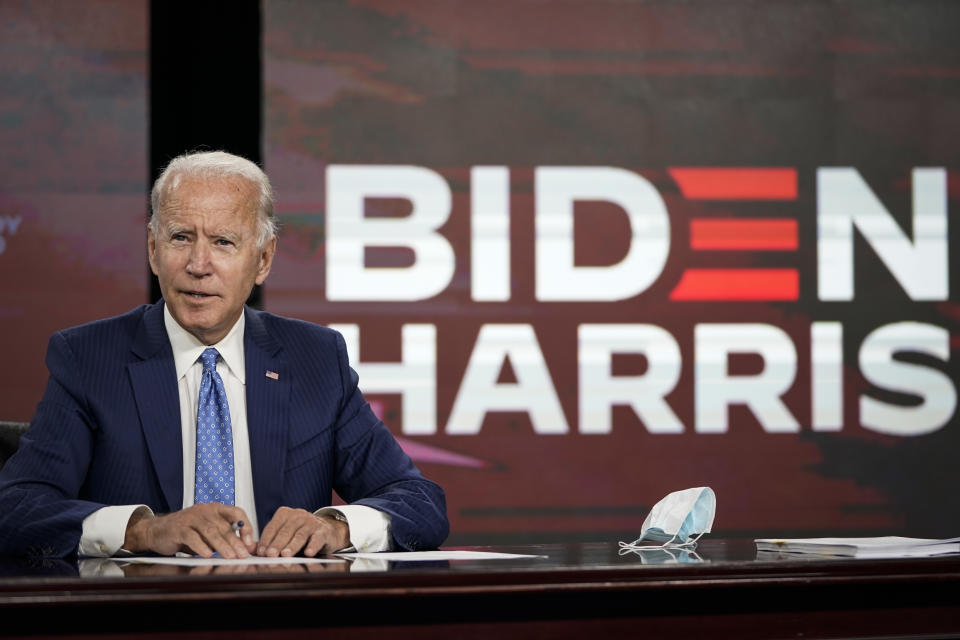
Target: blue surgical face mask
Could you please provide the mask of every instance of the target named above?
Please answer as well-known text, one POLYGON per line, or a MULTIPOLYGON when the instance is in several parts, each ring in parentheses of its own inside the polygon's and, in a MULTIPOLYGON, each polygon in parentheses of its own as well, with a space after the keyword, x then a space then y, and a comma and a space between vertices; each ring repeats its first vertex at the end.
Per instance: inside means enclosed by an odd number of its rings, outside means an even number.
POLYGON ((641 541, 648 540, 663 543, 662 547, 694 547, 700 536, 711 531, 716 509, 716 495, 710 487, 698 487, 668 494, 653 507, 644 522, 638 539, 631 543, 620 542, 621 552, 657 548, 662 545, 641 545, 641 541))

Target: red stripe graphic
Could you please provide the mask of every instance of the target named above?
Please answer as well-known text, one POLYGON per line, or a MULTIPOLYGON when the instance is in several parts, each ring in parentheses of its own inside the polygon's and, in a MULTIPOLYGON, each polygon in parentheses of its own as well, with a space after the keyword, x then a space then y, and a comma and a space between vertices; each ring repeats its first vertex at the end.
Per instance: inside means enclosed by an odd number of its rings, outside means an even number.
POLYGON ((797 300, 799 296, 799 275, 796 269, 688 269, 683 274, 680 281, 670 294, 670 300, 701 301, 766 301, 779 300, 784 301, 797 300))
POLYGON ((684 197, 688 199, 699 200, 709 199, 718 200, 793 200, 797 198, 797 170, 790 168, 669 168, 668 172, 678 185, 684 197))
POLYGON ((725 218, 723 219, 693 219, 690 223, 690 247, 696 250, 796 250, 798 246, 798 228, 796 220, 786 219, 745 219, 725 218))

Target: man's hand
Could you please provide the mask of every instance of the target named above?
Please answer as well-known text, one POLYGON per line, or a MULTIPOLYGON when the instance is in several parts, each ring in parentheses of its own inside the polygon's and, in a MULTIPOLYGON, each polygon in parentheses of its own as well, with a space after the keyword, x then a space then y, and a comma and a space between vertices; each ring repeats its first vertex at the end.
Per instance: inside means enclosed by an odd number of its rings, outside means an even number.
POLYGON ((157 517, 135 513, 128 523, 123 548, 135 552, 150 551, 169 556, 182 551, 210 558, 215 552, 227 559, 248 557, 255 547, 252 529, 249 525, 250 520, 242 509, 217 503, 197 504, 177 512, 157 517), (233 531, 232 524, 243 521, 248 526, 240 528, 241 538, 233 531))
POLYGON ((304 556, 313 557, 319 553, 330 554, 349 546, 349 528, 346 523, 329 516, 319 516, 302 509, 292 509, 288 507, 280 507, 264 530, 256 550, 257 555, 271 557, 287 557, 294 556, 302 550, 304 556))

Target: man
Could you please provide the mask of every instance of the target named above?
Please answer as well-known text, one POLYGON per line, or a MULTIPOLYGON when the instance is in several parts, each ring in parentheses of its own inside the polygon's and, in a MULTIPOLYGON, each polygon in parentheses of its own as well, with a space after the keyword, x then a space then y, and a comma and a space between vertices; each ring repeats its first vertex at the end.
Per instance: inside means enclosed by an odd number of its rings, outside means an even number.
POLYGON ((245 302, 255 284, 262 284, 269 274, 277 242, 272 191, 266 175, 253 162, 221 152, 188 154, 174 159, 153 186, 148 237, 149 262, 160 283, 163 300, 116 317, 59 332, 50 339, 47 357, 50 379, 43 399, 18 451, 0 471, 0 554, 111 555, 120 552, 190 553, 225 557, 314 555, 354 547, 360 550, 409 549, 437 547, 448 533, 443 491, 422 476, 362 398, 341 336, 330 329, 245 308, 245 302), (350 504, 330 510, 331 490, 350 504))

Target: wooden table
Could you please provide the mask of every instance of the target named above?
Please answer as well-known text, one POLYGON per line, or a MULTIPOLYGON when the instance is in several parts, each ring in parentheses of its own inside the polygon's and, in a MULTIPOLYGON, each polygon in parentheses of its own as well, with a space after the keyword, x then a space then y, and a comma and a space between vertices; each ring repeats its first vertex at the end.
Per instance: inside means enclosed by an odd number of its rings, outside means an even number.
MULTIPOLYGON (((325 630, 339 638, 509 638, 588 636, 586 640, 615 637, 728 638, 960 638, 960 555, 925 558, 870 560, 759 556, 751 540, 702 540, 697 550, 698 557, 661 554, 619 556, 616 543, 524 546, 477 549, 537 554, 543 558, 484 561, 394 562, 365 571, 350 563, 307 566, 244 568, 251 573, 226 573, 239 569, 227 566, 200 576, 182 567, 108 567, 117 577, 84 577, 76 564, 58 560, 0 559, 0 635, 90 637, 119 632, 125 637, 162 638, 260 637, 313 638, 325 630)), ((82 573, 97 569, 84 564, 82 573)))

